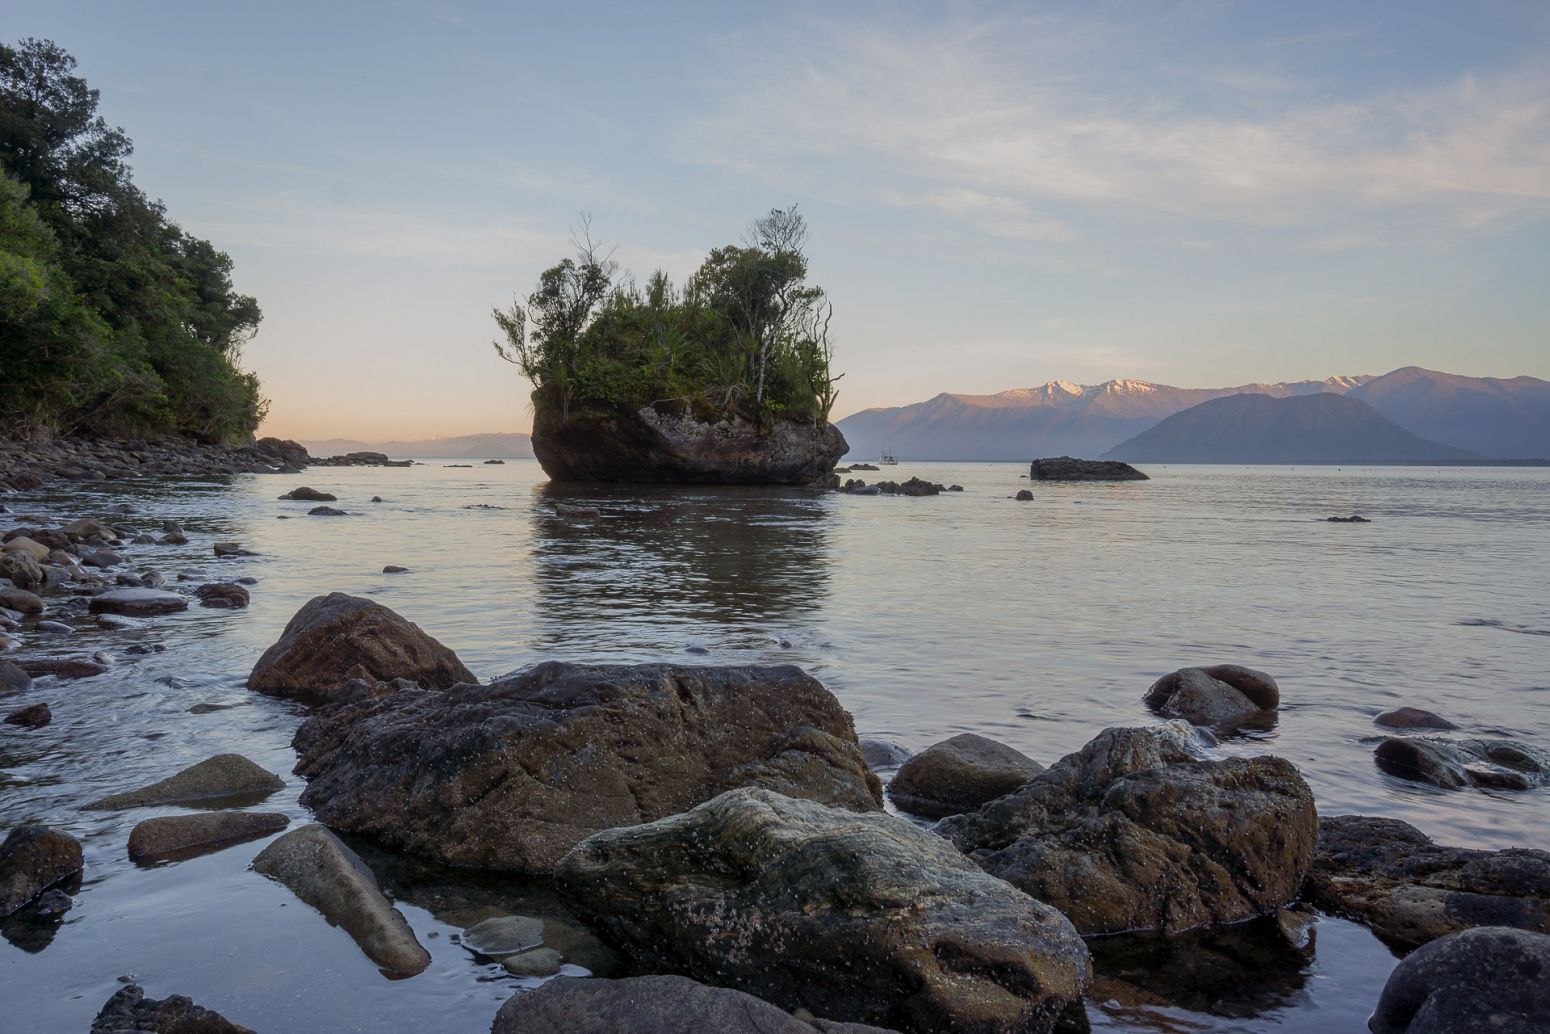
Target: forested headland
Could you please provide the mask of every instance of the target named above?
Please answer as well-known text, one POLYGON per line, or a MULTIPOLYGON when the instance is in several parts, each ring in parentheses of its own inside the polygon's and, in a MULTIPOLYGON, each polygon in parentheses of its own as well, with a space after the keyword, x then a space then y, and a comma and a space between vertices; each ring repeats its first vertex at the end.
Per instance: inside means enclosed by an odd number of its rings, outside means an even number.
POLYGON ((240 352, 262 318, 256 299, 235 291, 230 256, 184 231, 131 179, 129 138, 98 114, 99 94, 75 73, 76 59, 48 40, 25 39, 13 45, 0 44, 0 437, 42 439, 65 435, 132 437, 173 434, 208 442, 237 442, 251 437, 266 410, 257 377, 240 369, 240 352))

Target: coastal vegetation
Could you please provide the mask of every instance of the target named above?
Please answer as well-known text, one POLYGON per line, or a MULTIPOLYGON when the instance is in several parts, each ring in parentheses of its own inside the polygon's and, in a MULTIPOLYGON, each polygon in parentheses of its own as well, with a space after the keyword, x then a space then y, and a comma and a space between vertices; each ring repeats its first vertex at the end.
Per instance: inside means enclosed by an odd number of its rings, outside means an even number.
POLYGON ((556 414, 562 424, 580 413, 633 411, 648 407, 709 422, 738 417, 768 430, 778 419, 825 426, 837 394, 830 326, 833 309, 823 288, 808 283, 807 223, 796 207, 774 209, 751 224, 741 243, 716 248, 680 289, 659 269, 641 286, 612 259, 612 251, 593 240, 587 216, 572 239, 577 254, 544 271, 527 301, 493 313, 504 339, 494 342, 496 351, 532 382, 535 411, 556 414))
POLYGON ((234 290, 230 256, 181 228, 134 183, 127 161, 133 150, 129 138, 97 113, 99 93, 74 73, 76 60, 52 42, 28 38, 13 45, 0 44, 0 371, 0 436, 31 439, 77 434, 127 437, 174 434, 209 442, 241 441, 251 437, 266 410, 258 381, 239 367, 241 349, 262 318, 256 300, 234 290))

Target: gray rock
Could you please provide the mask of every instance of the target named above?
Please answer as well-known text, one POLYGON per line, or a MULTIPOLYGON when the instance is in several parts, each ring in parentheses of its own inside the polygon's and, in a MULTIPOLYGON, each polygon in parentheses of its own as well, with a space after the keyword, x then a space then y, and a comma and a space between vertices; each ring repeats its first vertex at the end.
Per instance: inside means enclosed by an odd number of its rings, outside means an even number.
POLYGON ((135 826, 130 835, 127 846, 129 857, 134 860, 145 860, 197 853, 265 836, 285 828, 289 822, 288 817, 278 813, 216 811, 210 812, 158 817, 144 820, 135 826))
POLYGON ((213 554, 217 557, 243 557, 256 555, 255 553, 242 547, 240 543, 232 542, 217 542, 212 545, 213 554))
POLYGON ((6 541, 0 548, 0 552, 17 552, 25 554, 35 562, 40 564, 47 559, 51 551, 51 547, 35 538, 25 535, 20 535, 6 541))
POLYGON ((1311 792, 1292 763, 1272 756, 1205 760, 1199 738, 1186 723, 1172 722, 1161 726, 1110 729, 1014 791, 972 813, 946 818, 935 826, 987 870, 1067 914, 1084 935, 1154 930, 1170 933, 1270 914, 1294 901, 1313 858, 1317 821, 1311 792))
POLYGON ((308 511, 308 515, 317 516, 347 516, 348 512, 324 505, 312 508, 308 511))
POLYGON ((255 1034, 251 1029, 232 1023, 217 1013, 199 1006, 185 996, 171 995, 161 1000, 146 999, 139 985, 129 984, 118 991, 108 1000, 93 1022, 89 1034, 255 1034))
POLYGON ((1443 730, 1451 730, 1459 728, 1456 724, 1430 711, 1413 707, 1407 706, 1384 711, 1373 718, 1374 724, 1391 728, 1407 729, 1420 728, 1443 730))
POLYGON ((502 959, 502 967, 512 976, 528 978, 548 977, 560 973, 565 961, 563 955, 554 949, 540 947, 520 954, 508 956, 502 959))
POLYGON ((1388 945, 1403 951, 1457 931, 1478 926, 1509 926, 1550 934, 1550 852, 1528 849, 1492 851, 1440 846, 1414 827, 1397 820, 1376 817, 1340 816, 1321 819, 1317 851, 1304 893, 1317 907, 1367 925, 1388 945))
POLYGON ((243 756, 235 754, 222 754, 211 757, 158 782, 136 790, 107 796, 84 806, 89 809, 106 810, 120 810, 129 808, 217 800, 228 798, 263 798, 284 785, 281 779, 243 756))
POLYGON ((189 541, 186 535, 180 531, 166 533, 156 541, 158 545, 186 545, 189 541))
POLYGON ((91 598, 90 611, 95 614, 105 613, 140 617, 167 614, 187 610, 188 599, 177 593, 165 590, 144 588, 125 588, 110 590, 91 598))
POLYGON ((25 615, 33 615, 42 614, 44 607, 43 602, 40 597, 31 592, 22 589, 4 585, 0 585, 0 607, 25 615))
POLYGON ((382 894, 371 871, 357 855, 325 827, 314 823, 281 836, 254 858, 253 869, 287 886, 302 900, 316 908, 330 923, 342 927, 386 974, 398 977, 417 975, 429 965, 430 957, 403 917, 382 894))
POLYGON ((795 667, 703 667, 668 665, 587 665, 547 662, 489 685, 463 685, 446 692, 407 690, 376 696, 317 715, 301 727, 294 742, 301 756, 296 771, 311 780, 301 799, 322 821, 449 864, 545 873, 574 845, 599 830, 638 824, 681 812, 729 788, 757 785, 854 809, 877 809, 881 787, 860 756, 850 717, 822 685, 795 667))
POLYGON ((36 589, 44 583, 45 576, 39 561, 28 551, 17 549, 0 553, 0 578, 8 578, 17 589, 30 591, 36 589))
POLYGON ((1193 667, 1181 669, 1161 678, 1151 686, 1144 698, 1146 706, 1165 717, 1185 719, 1196 725, 1219 727, 1239 725, 1275 711, 1279 705, 1279 689, 1274 679, 1266 673, 1237 665, 1226 664, 1203 668, 1193 667))
POLYGON ((27 825, 14 828, 0 845, 0 919, 11 915, 52 886, 80 872, 83 865, 81 845, 74 837, 62 831, 39 825, 27 825))
POLYGON ((1374 757, 1379 767, 1390 775, 1449 789, 1476 787, 1496 789, 1527 789, 1550 784, 1550 753, 1538 748, 1498 739, 1473 739, 1453 740, 1419 737, 1389 737, 1375 748, 1374 757))
POLYGON ((1091 975, 1087 948, 1064 915, 986 874, 935 836, 893 816, 848 812, 758 789, 728 792, 690 811, 641 826, 602 832, 579 844, 559 865, 555 878, 568 903, 641 966, 738 988, 781 1006, 852 1021, 893 1024, 912 1031, 1048 1031, 1063 1008, 1079 998, 1091 975))
POLYGON ((221 582, 202 585, 195 590, 195 595, 200 599, 202 607, 220 609, 239 609, 247 607, 250 601, 250 595, 247 589, 234 582, 221 582))
POLYGON ((385 683, 402 677, 428 687, 443 688, 477 681, 451 650, 393 611, 370 600, 338 593, 313 598, 292 617, 279 639, 258 660, 248 680, 248 688, 274 696, 326 697, 353 679, 385 683))
POLYGON ((499 916, 484 920, 464 930, 461 936, 461 944, 479 954, 494 957, 501 957, 528 951, 543 944, 543 923, 541 919, 524 916, 499 916))
POLYGON ((909 748, 893 740, 873 737, 861 737, 859 743, 863 758, 872 770, 899 767, 914 754, 909 748))
POLYGON ((71 626, 62 622, 50 620, 44 620, 37 622, 35 627, 36 631, 54 634, 69 634, 74 632, 74 628, 71 626))
POLYGON ((768 1034, 891 1034, 886 1030, 861 1024, 802 1020, 760 999, 733 989, 711 987, 680 976, 646 976, 615 980, 561 977, 546 983, 538 989, 516 993, 498 1011, 490 1034, 768 1034))
POLYGON ((1372 1034, 1543 1034, 1550 1026, 1550 936, 1502 927, 1479 927, 1432 941, 1403 960, 1391 973, 1368 1025, 1372 1034))
POLYGON ((1045 769, 1042 765, 1013 748, 979 735, 965 733, 930 746, 904 763, 888 786, 888 795, 898 807, 913 814, 935 819, 973 810, 1018 788, 1045 769))
POLYGON ((0 660, 0 696, 4 696, 24 692, 30 689, 32 684, 32 678, 25 670, 10 661, 0 660))
POLYGON ((1030 479, 1042 481, 1115 481, 1149 480, 1148 476, 1126 463, 1118 461, 1076 459, 1068 456, 1034 459, 1030 466, 1030 479))
POLYGON ((75 679, 91 677, 105 673, 109 670, 109 665, 100 661, 75 658, 40 658, 31 657, 18 659, 15 663, 26 674, 34 678, 49 676, 61 679, 75 679))

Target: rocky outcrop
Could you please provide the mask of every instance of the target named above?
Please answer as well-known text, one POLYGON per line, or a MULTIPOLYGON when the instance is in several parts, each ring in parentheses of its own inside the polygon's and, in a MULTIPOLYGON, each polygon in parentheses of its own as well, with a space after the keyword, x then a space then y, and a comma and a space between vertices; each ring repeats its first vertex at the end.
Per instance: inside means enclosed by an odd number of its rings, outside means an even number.
POLYGON ((129 836, 127 848, 130 859, 140 861, 200 853, 274 833, 286 827, 290 821, 284 814, 220 811, 158 817, 145 820, 136 825, 129 836))
POLYGON ((569 904, 646 969, 677 973, 748 992, 787 1009, 803 1008, 834 1019, 883 1024, 909 1031, 1048 1031, 1062 1008, 1079 997, 1091 975, 1087 949, 1065 916, 981 871, 939 838, 891 815, 849 813, 759 789, 733 790, 688 812, 639 827, 606 831, 584 841, 561 862, 555 877, 569 904))
POLYGON ((1478 926, 1509 926, 1550 934, 1550 852, 1529 849, 1479 850, 1437 845, 1417 828, 1395 819, 1343 815, 1320 821, 1317 853, 1308 877, 1306 894, 1317 907, 1368 925, 1386 944, 1404 951, 1457 931, 1478 926))
POLYGON ((1313 856, 1317 823, 1311 791, 1290 761, 1270 756, 1206 760, 1193 729, 1180 721, 1161 726, 1110 729, 1014 791, 975 812, 942 820, 936 827, 988 871, 1064 912, 1084 935, 1149 930, 1174 932, 1271 913, 1295 900, 1313 856))
POLYGON ((1545 1034, 1550 1014, 1550 936, 1501 927, 1479 927, 1433 941, 1404 959, 1391 973, 1367 1027, 1374 1034, 1545 1034))
POLYGON ((1120 481, 1149 480, 1148 476, 1126 463, 1112 460, 1087 460, 1064 456, 1032 460, 1030 467, 1030 479, 1037 481, 1120 481))
POLYGON ((601 830, 647 822, 687 809, 735 786, 761 786, 851 809, 877 809, 881 800, 880 786, 860 755, 851 719, 828 690, 797 668, 589 665, 548 662, 485 686, 463 685, 446 692, 405 690, 327 711, 303 724, 294 741, 301 755, 296 771, 311 781, 301 798, 327 824, 451 864, 544 873, 579 841, 601 830))
POLYGON ((136 790, 110 795, 85 805, 86 809, 117 810, 138 807, 229 799, 261 799, 284 785, 281 779, 245 757, 235 754, 224 754, 211 757, 158 782, 136 790))
POLYGON ((325 698, 353 679, 387 683, 402 677, 427 687, 442 688, 477 681, 451 650, 390 609, 372 601, 338 592, 313 598, 292 617, 279 638, 258 660, 247 682, 249 688, 268 695, 325 698))
POLYGON ((0 441, 0 483, 29 491, 54 481, 86 482, 193 475, 200 476, 272 472, 295 469, 312 461, 305 448, 294 442, 267 437, 247 446, 206 445, 183 439, 167 437, 150 441, 60 438, 49 442, 0 441))
POLYGON ((889 1034, 886 1030, 862 1024, 800 1019, 760 999, 733 989, 711 987, 680 976, 646 976, 615 980, 556 978, 536 990, 517 993, 498 1011, 490 1034, 538 1034, 542 1032, 573 1034, 683 1034, 687 1029, 717 1034, 889 1034))
POLYGON ((344 928, 368 957, 390 976, 403 977, 419 974, 429 965, 430 955, 418 941, 403 916, 383 895, 372 872, 358 856, 323 825, 311 824, 288 833, 269 844, 254 860, 252 869, 285 885, 304 901, 317 909, 330 923, 344 928))
POLYGON ((964 733, 933 745, 904 762, 887 788, 888 795, 898 807, 913 814, 934 819, 970 811, 1015 789, 1045 770, 1043 766, 1013 748, 976 734, 964 733))
POLYGON ((1273 714, 1279 706, 1279 690, 1276 681, 1266 673, 1237 665, 1225 664, 1203 668, 1191 667, 1178 670, 1157 680, 1142 699, 1148 707, 1165 717, 1185 719, 1195 725, 1224 728, 1253 723, 1273 714))
POLYGON ((736 416, 711 424, 686 416, 667 415, 647 406, 637 411, 622 409, 605 412, 572 413, 564 422, 546 406, 536 410, 531 443, 536 460, 554 481, 702 484, 818 484, 827 480, 836 460, 849 449, 844 438, 831 423, 820 429, 809 423, 778 419, 765 434, 756 425, 736 416))
POLYGON ((148 999, 139 985, 129 984, 114 994, 94 1019, 89 1034, 255 1034, 251 1029, 231 1022, 215 1012, 197 1005, 190 999, 181 995, 171 995, 161 1000, 148 999))
POLYGON ((1421 737, 1389 737, 1374 748, 1374 758, 1380 768, 1391 775, 1448 789, 1472 787, 1521 790, 1550 784, 1550 752, 1508 740, 1494 739, 1463 739, 1455 740, 1421 737))
POLYGON ((40 825, 29 825, 14 828, 0 845, 0 918, 10 916, 52 886, 80 872, 83 866, 81 843, 68 833, 40 825))

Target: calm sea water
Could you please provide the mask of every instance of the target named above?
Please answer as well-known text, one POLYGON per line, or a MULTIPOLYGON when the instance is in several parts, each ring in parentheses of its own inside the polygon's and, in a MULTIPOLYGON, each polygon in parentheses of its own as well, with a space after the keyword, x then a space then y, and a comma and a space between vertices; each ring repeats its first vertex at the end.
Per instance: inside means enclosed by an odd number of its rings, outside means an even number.
MULTIPOLYGON (((1550 470, 1149 467, 1150 483, 1035 487, 1035 502, 1013 502, 1024 467, 1006 464, 904 464, 882 475, 962 484, 966 491, 919 500, 777 490, 553 489, 531 461, 458 469, 436 459, 409 469, 317 469, 299 477, 235 478, 230 484, 152 483, 7 499, 13 511, 81 516, 127 500, 145 527, 178 519, 192 536, 190 547, 135 547, 133 554, 168 574, 258 578, 248 611, 200 611, 146 621, 134 630, 29 639, 28 650, 84 654, 146 641, 168 648, 96 679, 34 688, 57 717, 38 732, 0 725, 0 828, 35 820, 65 827, 85 841, 88 869, 76 906, 50 939, 0 928, 0 1031, 80 1031, 127 974, 156 997, 179 992, 261 1031, 481 1031, 518 983, 449 941, 464 924, 495 911, 545 908, 540 889, 371 859, 435 961, 419 978, 387 982, 341 930, 247 867, 261 841, 169 866, 138 868, 124 854, 128 830, 155 811, 81 812, 81 802, 150 782, 216 752, 240 751, 289 780, 269 804, 304 822, 289 740, 304 710, 242 689, 253 662, 307 598, 334 590, 373 597, 418 622, 485 678, 546 659, 799 664, 823 680, 854 714, 858 730, 920 747, 963 730, 991 735, 1048 764, 1109 726, 1151 722, 1139 699, 1154 678, 1183 665, 1234 662, 1267 669, 1281 681, 1284 702, 1277 727, 1263 737, 1226 743, 1225 753, 1280 753, 1300 766, 1324 812, 1403 817, 1444 843, 1550 848, 1550 793, 1435 792, 1383 776, 1372 764, 1373 714, 1403 703, 1434 709, 1475 733, 1550 744, 1550 470), (274 496, 300 483, 335 492, 352 518, 319 519, 274 496), (602 517, 572 522, 556 515, 554 500, 576 497, 601 508, 602 517), (217 563, 209 543, 234 538, 262 555, 217 563), (1358 511, 1374 522, 1330 525, 1321 518, 1358 511), (187 713, 198 702, 234 705, 211 714, 187 713)), ((1323 919, 1312 957, 1275 958, 1237 977, 1233 996, 1168 987, 1154 1002, 1095 1000, 1088 1009, 1096 1030, 1360 1031, 1394 959, 1359 926, 1323 919)), ((1116 973, 1165 972, 1166 954, 1110 963, 1116 973)))

